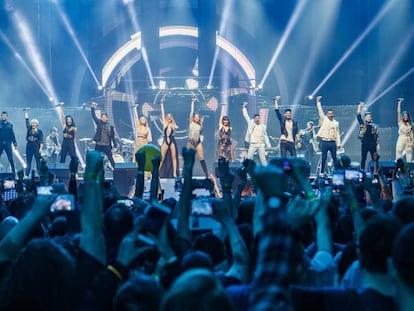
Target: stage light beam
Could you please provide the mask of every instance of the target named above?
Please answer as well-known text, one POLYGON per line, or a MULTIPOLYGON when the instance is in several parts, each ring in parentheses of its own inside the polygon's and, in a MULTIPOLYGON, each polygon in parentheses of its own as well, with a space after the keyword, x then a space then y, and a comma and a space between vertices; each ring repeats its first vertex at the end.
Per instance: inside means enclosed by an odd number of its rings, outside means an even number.
POLYGON ((299 19, 307 4, 308 0, 300 0, 297 4, 290 18, 287 26, 276 48, 271 60, 259 85, 263 86, 265 83, 270 73, 286 43, 292 31, 296 25, 299 19))
POLYGON ((376 26, 389 10, 395 2, 397 0, 391 0, 386 2, 380 11, 377 15, 371 22, 368 26, 358 37, 343 55, 340 59, 329 72, 326 76, 315 89, 312 93, 313 96, 317 94, 320 90, 338 69, 348 58, 367 36, 372 30, 376 26))

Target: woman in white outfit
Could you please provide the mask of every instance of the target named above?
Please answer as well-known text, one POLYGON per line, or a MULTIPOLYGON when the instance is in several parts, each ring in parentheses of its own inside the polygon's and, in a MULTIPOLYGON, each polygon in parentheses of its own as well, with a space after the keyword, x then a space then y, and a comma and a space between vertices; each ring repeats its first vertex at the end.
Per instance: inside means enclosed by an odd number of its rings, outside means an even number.
POLYGON ((414 138, 413 131, 413 125, 409 113, 406 111, 401 112, 401 106, 403 99, 399 98, 397 101, 397 114, 398 122, 399 134, 396 145, 396 160, 402 157, 405 150, 406 162, 412 162, 412 147, 414 138))

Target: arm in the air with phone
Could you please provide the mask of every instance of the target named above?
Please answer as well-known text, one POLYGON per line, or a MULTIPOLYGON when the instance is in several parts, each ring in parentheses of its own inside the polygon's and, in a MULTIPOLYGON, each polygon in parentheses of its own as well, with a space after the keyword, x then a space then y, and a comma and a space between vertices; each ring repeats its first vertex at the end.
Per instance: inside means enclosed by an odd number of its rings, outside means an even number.
POLYGON ((52 195, 48 196, 41 196, 36 198, 31 208, 31 209, 23 219, 7 233, 0 243, 0 263, 13 260, 24 246, 31 235, 34 228, 40 224, 49 214, 51 205, 56 198, 56 195, 52 195))

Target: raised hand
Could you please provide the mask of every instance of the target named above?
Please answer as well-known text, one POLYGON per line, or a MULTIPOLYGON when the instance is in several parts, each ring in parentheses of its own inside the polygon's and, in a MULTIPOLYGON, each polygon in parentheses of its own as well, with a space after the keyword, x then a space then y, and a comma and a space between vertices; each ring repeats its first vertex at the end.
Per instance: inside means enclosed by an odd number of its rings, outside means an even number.
POLYGON ((284 172, 281 168, 271 165, 267 166, 259 166, 255 168, 253 176, 254 181, 256 186, 260 189, 266 199, 273 196, 283 196, 284 192, 284 188, 286 183, 286 176, 284 172))
POLYGON ((195 160, 195 150, 193 149, 184 147, 182 150, 182 154, 184 162, 184 170, 187 172, 192 172, 195 160))

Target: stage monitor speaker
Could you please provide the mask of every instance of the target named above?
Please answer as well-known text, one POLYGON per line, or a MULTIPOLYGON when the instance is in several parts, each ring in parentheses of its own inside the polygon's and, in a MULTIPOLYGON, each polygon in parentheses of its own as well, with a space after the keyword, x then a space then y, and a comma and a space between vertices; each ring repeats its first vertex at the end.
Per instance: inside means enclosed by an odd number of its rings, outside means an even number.
POLYGON ((15 174, 14 174, 10 172, 6 172, 8 173, 0 173, 0 180, 11 180, 15 179, 15 174))
POLYGON ((47 165, 50 172, 53 172, 58 180, 65 183, 68 188, 69 184, 70 176, 69 163, 54 163, 56 164, 47 165))
MULTIPOLYGON (((379 161, 379 164, 385 176, 390 179, 392 176, 395 164, 393 161, 379 161)), ((370 167, 371 173, 374 169, 374 165, 373 161, 370 161, 370 167)))
POLYGON ((132 186, 134 186, 137 173, 137 165, 134 163, 117 163, 115 168, 113 172, 113 175, 114 183, 117 189, 122 196, 127 196, 129 193, 132 186))

